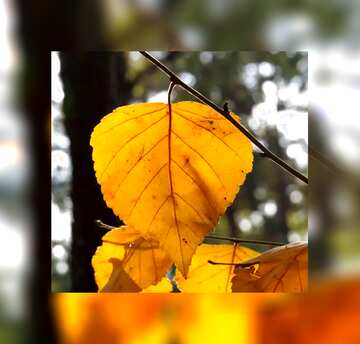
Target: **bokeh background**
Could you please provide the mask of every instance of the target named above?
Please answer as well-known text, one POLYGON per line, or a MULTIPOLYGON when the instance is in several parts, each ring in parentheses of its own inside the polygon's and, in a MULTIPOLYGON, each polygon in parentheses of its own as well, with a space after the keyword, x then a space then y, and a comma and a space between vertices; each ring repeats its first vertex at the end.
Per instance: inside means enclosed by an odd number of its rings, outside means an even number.
MULTIPOLYGON (((63 332, 55 332, 52 323, 53 315, 48 304, 51 275, 51 171, 50 167, 51 147, 51 133, 50 50, 97 50, 101 49, 198 50, 210 51, 221 50, 308 51, 310 100, 309 115, 309 143, 316 150, 318 159, 309 159, 310 186, 308 191, 310 260, 312 276, 312 288, 320 287, 324 279, 331 280, 329 288, 334 291, 321 301, 317 293, 308 303, 315 305, 322 305, 328 314, 333 314, 333 318, 321 317, 321 322, 313 317, 314 311, 306 312, 294 304, 295 313, 286 313, 292 300, 286 298, 273 309, 278 309, 281 316, 287 314, 291 321, 277 328, 288 329, 288 334, 280 333, 278 344, 305 332, 317 335, 328 333, 327 343, 336 343, 337 338, 331 330, 338 329, 342 340, 353 330, 353 343, 359 340, 354 312, 358 287, 356 283, 359 273, 359 138, 358 103, 359 81, 359 25, 360 3, 354 0, 308 1, 266 3, 258 1, 162 1, 158 0, 118 1, 64 1, 58 4, 41 0, 30 2, 4 0, 0 4, 0 117, 0 206, 0 305, 0 341, 13 343, 45 341, 52 344, 63 332), (349 281, 345 290, 340 281, 345 279, 349 281), (299 327, 306 320, 307 327, 299 327)), ((64 306, 63 320, 73 312, 68 304, 59 302, 64 306)), ((303 304, 310 295, 299 296, 299 304, 303 304)), ((268 327, 260 328, 261 333, 268 333, 268 327)), ((87 313, 95 317, 98 312, 87 313)), ((249 312, 258 308, 250 306, 249 312)), ((269 336, 265 336, 265 342, 269 342, 269 336)))

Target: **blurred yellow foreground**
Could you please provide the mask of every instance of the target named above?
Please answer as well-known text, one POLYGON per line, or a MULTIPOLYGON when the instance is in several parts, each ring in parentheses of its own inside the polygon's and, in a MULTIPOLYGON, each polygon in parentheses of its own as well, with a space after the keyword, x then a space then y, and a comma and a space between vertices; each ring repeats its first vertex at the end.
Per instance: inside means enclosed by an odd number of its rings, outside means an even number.
POLYGON ((305 294, 191 294, 58 294, 53 297, 53 303, 59 342, 63 344, 132 343, 160 344, 191 343, 289 343, 293 344, 308 343, 326 344, 349 343, 360 343, 360 279, 349 278, 344 280, 322 282, 310 292, 305 294))

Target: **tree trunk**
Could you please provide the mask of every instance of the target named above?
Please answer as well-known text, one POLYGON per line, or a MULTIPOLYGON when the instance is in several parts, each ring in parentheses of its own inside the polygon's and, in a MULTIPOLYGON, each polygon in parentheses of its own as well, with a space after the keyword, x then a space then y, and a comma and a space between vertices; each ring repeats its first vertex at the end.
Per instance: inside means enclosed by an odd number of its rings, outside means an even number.
POLYGON ((95 225, 94 220, 100 219, 109 224, 118 226, 119 222, 105 203, 95 177, 92 158, 92 150, 90 146, 90 137, 93 129, 100 122, 101 118, 112 111, 115 107, 127 104, 130 97, 131 88, 126 79, 126 64, 125 55, 118 53, 60 53, 62 69, 61 74, 64 86, 65 97, 64 101, 65 127, 71 142, 70 150, 72 165, 72 190, 71 194, 73 205, 72 243, 71 269, 72 291, 77 292, 90 292, 96 290, 91 263, 91 259, 97 247, 104 232, 95 225))

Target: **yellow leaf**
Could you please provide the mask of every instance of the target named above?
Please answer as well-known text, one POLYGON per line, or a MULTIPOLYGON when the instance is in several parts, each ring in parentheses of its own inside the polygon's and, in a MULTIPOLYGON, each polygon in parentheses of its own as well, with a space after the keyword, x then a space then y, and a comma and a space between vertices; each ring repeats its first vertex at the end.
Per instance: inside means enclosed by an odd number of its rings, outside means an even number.
POLYGON ((152 285, 142 291, 144 293, 169 293, 171 292, 173 288, 171 283, 167 277, 163 277, 160 282, 155 285, 152 285))
POLYGON ((165 274, 171 265, 171 261, 164 251, 159 248, 158 242, 151 240, 145 240, 137 231, 130 227, 124 226, 117 229, 113 229, 102 237, 103 243, 97 250, 91 261, 95 271, 95 278, 100 291, 125 291, 123 292, 138 291, 158 283, 165 274))
POLYGON ((192 259, 187 279, 184 279, 180 273, 176 272, 176 281, 179 288, 183 292, 231 292, 231 285, 230 281, 233 276, 234 265, 214 265, 207 262, 210 260, 222 263, 239 263, 244 260, 257 255, 257 252, 245 247, 241 247, 236 244, 234 245, 218 245, 202 244, 197 249, 192 259))
POLYGON ((215 225, 235 196, 247 173, 251 172, 253 159, 251 142, 228 121, 208 106, 194 102, 180 102, 171 105, 171 116, 168 104, 158 103, 135 104, 117 108, 96 126, 91 137, 94 165, 96 176, 107 204, 126 224, 140 231, 145 239, 152 238, 159 241, 161 247, 172 259, 180 271, 186 276, 191 259, 198 245, 204 237, 215 225))
POLYGON ((105 285, 101 290, 101 292, 140 292, 141 288, 133 281, 124 269, 122 265, 122 261, 114 258, 110 258, 109 261, 113 266, 112 272, 108 280, 105 285))
POLYGON ((244 291, 249 292, 300 292, 306 290, 308 278, 307 274, 308 252, 308 243, 298 242, 274 248, 265 252, 258 256, 242 262, 240 266, 235 269, 235 276, 232 280, 232 292, 238 292, 244 291))

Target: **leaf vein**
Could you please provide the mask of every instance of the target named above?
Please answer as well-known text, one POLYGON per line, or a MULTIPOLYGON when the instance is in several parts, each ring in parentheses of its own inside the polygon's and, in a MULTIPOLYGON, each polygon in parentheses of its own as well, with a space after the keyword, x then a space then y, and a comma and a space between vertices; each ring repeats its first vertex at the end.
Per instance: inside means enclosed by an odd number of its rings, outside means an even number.
POLYGON ((223 140, 213 132, 209 129, 203 126, 188 118, 178 112, 174 111, 174 113, 185 120, 190 122, 199 127, 205 130, 211 134, 215 137, 221 142, 229 149, 242 161, 243 161, 243 158, 230 146, 223 140))
POLYGON ((183 140, 177 133, 173 131, 173 132, 178 139, 183 142, 183 144, 189 148, 195 153, 209 166, 212 171, 216 176, 224 190, 226 191, 226 189, 221 179, 211 164, 205 159, 201 153, 200 153, 194 148, 183 140))
MULTIPOLYGON (((174 195, 175 195, 179 198, 191 209, 196 213, 201 221, 205 220, 204 219, 204 218, 200 211, 198 210, 190 203, 179 194, 175 192, 174 195)), ((205 219, 208 220, 206 217, 205 215, 205 219)))
POLYGON ((212 211, 216 213, 215 207, 212 205, 208 197, 203 189, 195 180, 178 162, 176 160, 172 159, 172 163, 173 161, 183 172, 188 178, 192 180, 193 183, 198 187, 205 199, 209 205, 211 207, 212 211))
POLYGON ((123 144, 112 157, 109 161, 107 165, 105 167, 100 177, 99 176, 99 181, 102 181, 100 182, 104 181, 102 180, 105 173, 111 164, 122 150, 123 148, 137 137, 145 132, 151 128, 156 124, 162 121, 166 116, 166 115, 154 122, 152 124, 141 131, 134 136, 132 137, 123 144))
POLYGON ((157 210, 154 214, 152 219, 149 224, 146 231, 147 232, 149 231, 156 217, 160 211, 162 207, 166 204, 167 200, 171 197, 169 196, 167 196, 163 202, 161 204, 157 210))
POLYGON ((139 159, 136 162, 132 167, 132 168, 128 170, 126 174, 119 184, 116 186, 117 190, 113 198, 116 198, 116 196, 119 191, 121 186, 131 173, 137 165, 138 163, 142 161, 144 157, 150 153, 156 146, 168 136, 166 135, 159 140, 139 159))
POLYGON ((148 182, 144 187, 143 189, 137 198, 134 204, 129 213, 128 218, 129 219, 133 213, 133 211, 137 205, 143 194, 153 181, 160 173, 164 167, 169 163, 167 161, 166 163, 162 165, 159 169, 154 175, 148 182))
POLYGON ((194 115, 198 117, 203 118, 207 120, 214 120, 223 121, 227 119, 223 118, 216 118, 203 116, 199 114, 186 109, 180 108, 178 107, 180 106, 177 106, 177 110, 175 112, 180 110, 181 111, 189 113, 189 114, 194 115))
MULTIPOLYGON (((164 108, 159 109, 149 112, 142 114, 136 117, 133 117, 122 122, 118 123, 113 126, 109 128, 105 131, 99 133, 98 136, 98 137, 111 131, 119 127, 124 124, 133 120, 135 120, 142 117, 150 115, 154 113, 159 112, 160 113, 166 106, 162 107, 164 108)), ((116 111, 116 110, 117 109, 113 110, 116 111)))

